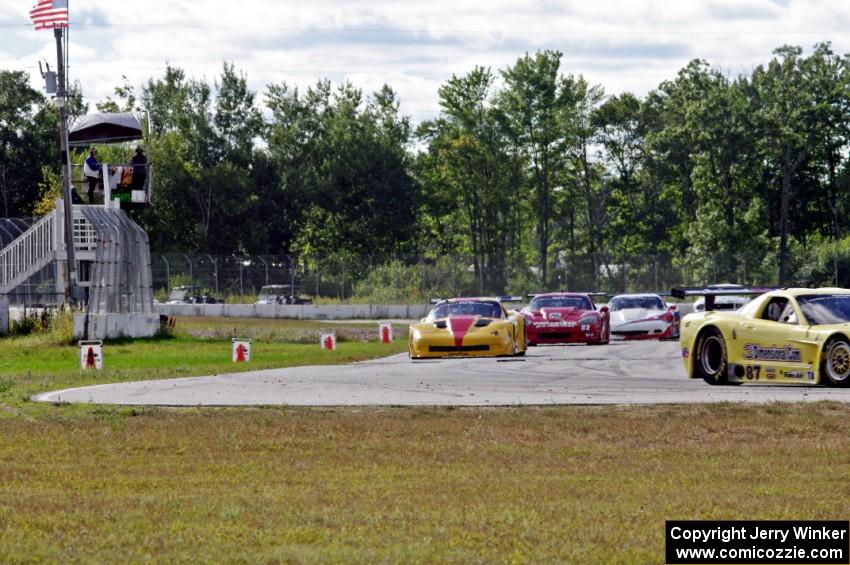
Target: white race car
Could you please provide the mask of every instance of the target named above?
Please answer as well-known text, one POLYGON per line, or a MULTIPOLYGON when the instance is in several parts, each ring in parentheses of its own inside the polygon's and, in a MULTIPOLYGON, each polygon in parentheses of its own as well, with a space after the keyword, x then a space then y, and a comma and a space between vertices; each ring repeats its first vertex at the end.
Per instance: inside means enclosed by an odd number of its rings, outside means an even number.
MULTIPOLYGON (((752 296, 736 295, 717 295, 715 299, 712 310, 727 310, 734 311, 751 301, 752 296)), ((706 286, 706 290, 719 290, 726 291, 744 289, 744 287, 738 284, 721 283, 706 286)), ((700 297, 694 304, 694 312, 705 312, 705 298, 700 297)))
POLYGON ((611 335, 611 339, 629 340, 652 339, 673 339, 679 337, 679 316, 675 306, 667 306, 658 294, 624 294, 613 297, 609 302, 611 335))

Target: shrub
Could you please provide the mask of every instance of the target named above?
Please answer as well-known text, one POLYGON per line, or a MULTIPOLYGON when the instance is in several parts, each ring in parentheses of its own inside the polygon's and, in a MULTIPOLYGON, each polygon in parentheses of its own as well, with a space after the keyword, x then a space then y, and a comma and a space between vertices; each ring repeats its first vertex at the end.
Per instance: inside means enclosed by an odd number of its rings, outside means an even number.
POLYGON ((43 309, 39 311, 28 311, 19 319, 10 321, 9 335, 15 336, 38 335, 40 341, 52 345, 64 345, 72 343, 73 319, 73 313, 61 306, 58 310, 43 309))
POLYGON ((365 278, 355 283, 353 300, 375 303, 423 303, 434 297, 448 297, 475 294, 474 276, 463 263, 449 257, 443 257, 429 263, 407 265, 400 261, 391 261, 383 265, 373 268, 365 278))

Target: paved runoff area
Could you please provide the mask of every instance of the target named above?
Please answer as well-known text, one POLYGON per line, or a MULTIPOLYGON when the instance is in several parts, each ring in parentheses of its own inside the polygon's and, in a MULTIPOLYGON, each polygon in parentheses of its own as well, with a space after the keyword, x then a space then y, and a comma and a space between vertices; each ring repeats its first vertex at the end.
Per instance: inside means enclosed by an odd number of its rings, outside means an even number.
POLYGON ((428 405, 439 406, 471 406, 581 404, 643 404, 737 402, 753 403, 831 400, 850 403, 850 389, 796 386, 758 385, 715 387, 685 376, 677 342, 616 342, 606 346, 544 346, 531 348, 524 358, 451 359, 410 361, 406 354, 345 366, 321 366, 278 369, 199 377, 91 386, 41 394, 35 400, 47 402, 96 403, 127 405, 203 406, 283 405, 302 406, 428 405))

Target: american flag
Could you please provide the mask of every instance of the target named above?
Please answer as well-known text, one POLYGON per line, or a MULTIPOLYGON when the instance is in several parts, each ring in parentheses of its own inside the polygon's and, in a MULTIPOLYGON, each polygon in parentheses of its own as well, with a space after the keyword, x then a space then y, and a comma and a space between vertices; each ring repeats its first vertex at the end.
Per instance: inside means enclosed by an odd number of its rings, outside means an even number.
POLYGON ((68 0, 38 0, 36 5, 30 10, 30 16, 35 26, 36 30, 68 27, 68 0))

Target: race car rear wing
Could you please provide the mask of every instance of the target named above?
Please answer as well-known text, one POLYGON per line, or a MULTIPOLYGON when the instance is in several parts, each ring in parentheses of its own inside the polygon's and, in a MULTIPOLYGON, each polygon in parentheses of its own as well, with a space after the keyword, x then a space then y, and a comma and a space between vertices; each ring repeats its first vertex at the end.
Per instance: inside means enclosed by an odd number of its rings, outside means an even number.
MULTIPOLYGON (((552 291, 555 292, 562 292, 571 294, 575 294, 586 295, 592 297, 609 296, 611 293, 601 292, 593 292, 571 291, 552 291)), ((526 295, 529 298, 533 298, 540 295, 548 293, 538 293, 534 294, 530 293, 526 295)))
MULTIPOLYGON (((500 302, 523 302, 525 299, 521 296, 493 296, 495 297, 468 298, 470 301, 486 299, 494 299, 500 302)), ((437 304, 448 299, 440 298, 431 298, 429 301, 430 304, 437 304)), ((463 300, 463 297, 456 297, 460 300, 463 300)))
POLYGON ((714 288, 710 287, 677 287, 671 288, 670 295, 676 298, 682 299, 693 296, 700 296, 705 298, 705 311, 715 310, 715 298, 718 296, 757 296, 776 289, 775 287, 750 287, 730 288, 714 288))

